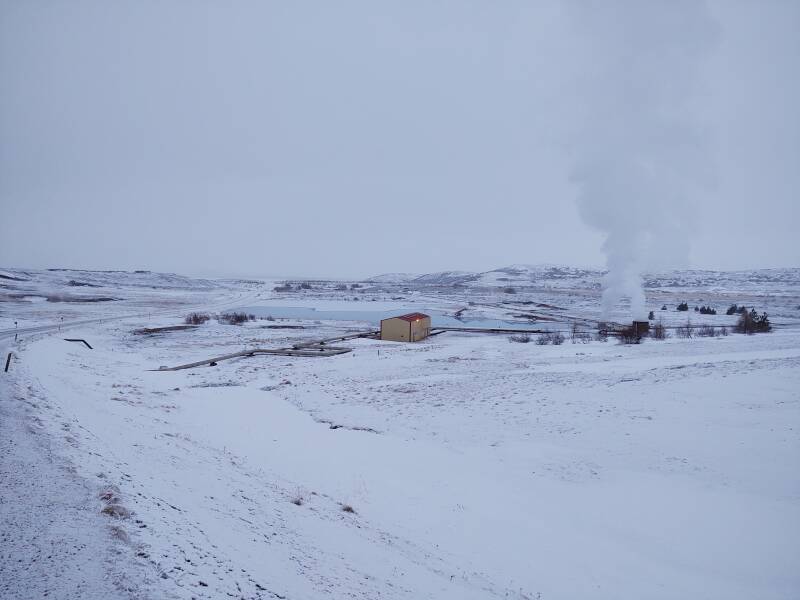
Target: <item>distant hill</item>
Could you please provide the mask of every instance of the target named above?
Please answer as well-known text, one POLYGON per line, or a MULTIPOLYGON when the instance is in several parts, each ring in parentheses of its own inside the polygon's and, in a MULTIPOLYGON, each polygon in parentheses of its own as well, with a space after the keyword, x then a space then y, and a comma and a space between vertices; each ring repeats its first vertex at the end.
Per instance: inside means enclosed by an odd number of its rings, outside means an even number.
MULTIPOLYGON (((601 284, 606 271, 558 265, 536 265, 516 264, 483 272, 455 271, 444 271, 418 275, 408 274, 386 274, 370 278, 367 282, 378 283, 409 284, 425 286, 506 287, 598 288, 601 284)), ((693 270, 676 270, 645 274, 643 278, 643 284, 647 289, 670 288, 736 289, 741 290, 788 292, 800 289, 800 268, 780 268, 733 271, 693 270)))

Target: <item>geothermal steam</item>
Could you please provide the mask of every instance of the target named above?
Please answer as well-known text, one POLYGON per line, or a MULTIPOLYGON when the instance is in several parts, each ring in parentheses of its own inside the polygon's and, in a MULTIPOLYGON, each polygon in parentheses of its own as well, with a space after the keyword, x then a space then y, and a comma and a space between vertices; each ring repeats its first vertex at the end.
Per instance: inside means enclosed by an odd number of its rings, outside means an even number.
POLYGON ((646 315, 641 273, 648 269, 685 266, 689 257, 689 200, 705 177, 707 159, 703 147, 703 129, 692 117, 691 105, 699 64, 710 47, 716 30, 702 2, 688 0, 649 2, 633 1, 576 3, 572 11, 587 52, 583 62, 592 69, 582 74, 584 113, 576 143, 571 179, 578 185, 578 207, 585 223, 607 234, 603 248, 608 268, 602 299, 603 314, 607 316, 622 299, 629 299, 632 316, 638 319, 646 315))

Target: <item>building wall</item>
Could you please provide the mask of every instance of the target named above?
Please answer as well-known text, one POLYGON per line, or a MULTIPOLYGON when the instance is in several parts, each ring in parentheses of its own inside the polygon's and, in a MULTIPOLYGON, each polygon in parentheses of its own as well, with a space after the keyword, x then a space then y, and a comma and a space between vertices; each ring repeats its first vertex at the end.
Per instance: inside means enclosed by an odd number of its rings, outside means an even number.
POLYGON ((426 318, 411 322, 396 318, 391 318, 381 321, 381 339, 393 341, 419 341, 426 338, 430 332, 431 322, 430 318, 426 318))
POLYGON ((411 329, 412 341, 419 341, 428 337, 430 332, 431 322, 430 318, 424 318, 419 321, 411 322, 411 329))
POLYGON ((409 322, 396 318, 392 318, 381 321, 381 340, 402 341, 410 341, 409 336, 409 322))

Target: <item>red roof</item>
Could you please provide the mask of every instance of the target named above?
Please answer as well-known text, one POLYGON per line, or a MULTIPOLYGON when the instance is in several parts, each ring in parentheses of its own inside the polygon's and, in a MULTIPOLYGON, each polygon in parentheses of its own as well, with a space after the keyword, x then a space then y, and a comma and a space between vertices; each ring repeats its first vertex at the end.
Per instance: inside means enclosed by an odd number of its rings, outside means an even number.
MULTIPOLYGON (((429 315, 424 314, 419 312, 411 313, 395 317, 390 318, 396 318, 404 320, 410 322, 415 321, 426 318, 430 318, 429 315)), ((383 319, 386 320, 388 319, 383 319)))

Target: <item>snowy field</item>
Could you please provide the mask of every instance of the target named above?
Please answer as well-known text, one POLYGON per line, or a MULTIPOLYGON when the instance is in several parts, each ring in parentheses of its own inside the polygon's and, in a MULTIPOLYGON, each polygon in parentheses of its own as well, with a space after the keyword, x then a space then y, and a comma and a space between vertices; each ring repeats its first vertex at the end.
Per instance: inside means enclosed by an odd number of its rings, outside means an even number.
POLYGON ((546 346, 510 342, 506 335, 446 333, 416 344, 351 339, 353 352, 330 358, 258 356, 221 362, 216 366, 169 372, 156 369, 255 347, 276 348, 373 327, 362 320, 256 320, 235 327, 212 320, 196 329, 149 335, 133 333, 140 328, 180 324, 190 310, 217 312, 236 307, 312 307, 320 310, 465 309, 472 317, 563 324, 566 317, 597 317, 597 274, 574 269, 547 275, 519 268, 477 275, 382 276, 370 282, 319 282, 278 293, 274 282, 206 281, 153 274, 0 271, 0 348, 15 355, 0 382, 0 598, 339 598, 522 599, 629 598, 788 599, 800 596, 800 271, 784 270, 753 285, 758 276, 680 273, 648 280, 648 306, 666 323, 733 324, 723 309, 736 300, 770 312, 776 330, 769 334, 647 341, 626 347, 613 340, 546 346), (676 313, 673 306, 679 301, 715 305, 720 314, 676 313), (85 338, 94 348, 64 341, 63 337, 85 338), (14 320, 25 333, 14 343, 14 320))

